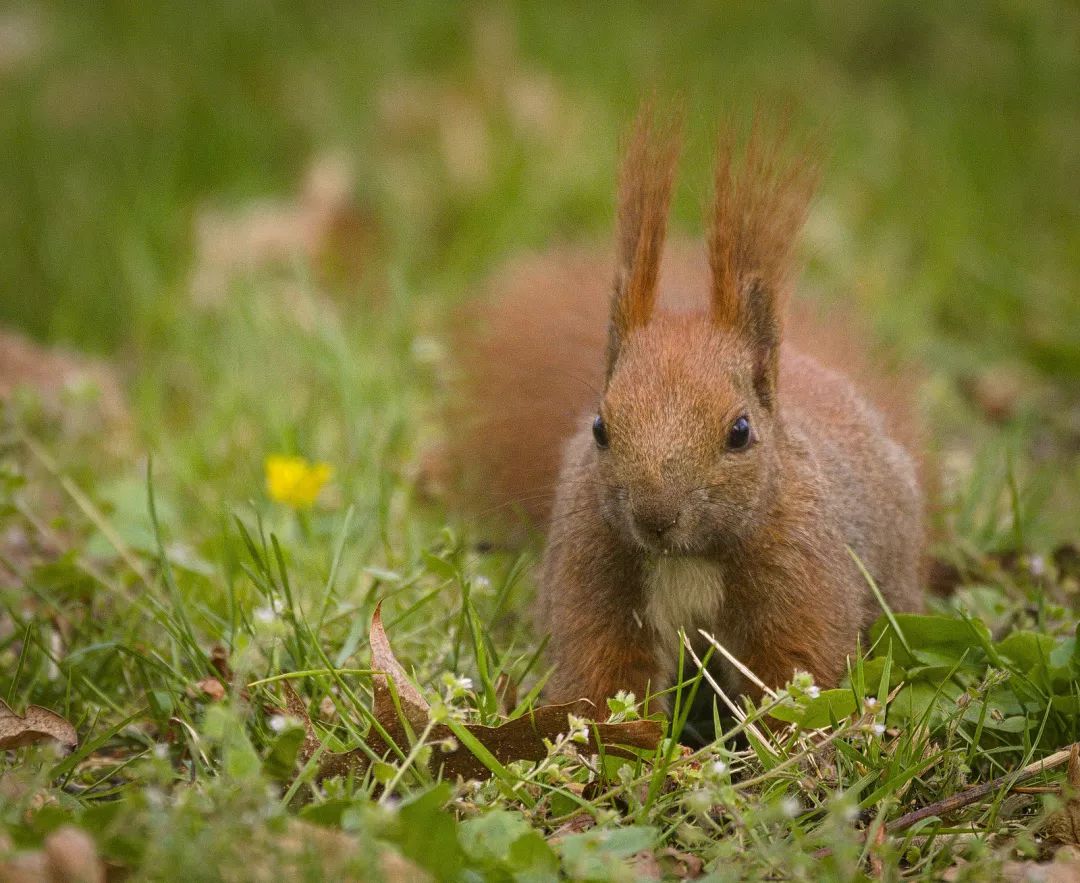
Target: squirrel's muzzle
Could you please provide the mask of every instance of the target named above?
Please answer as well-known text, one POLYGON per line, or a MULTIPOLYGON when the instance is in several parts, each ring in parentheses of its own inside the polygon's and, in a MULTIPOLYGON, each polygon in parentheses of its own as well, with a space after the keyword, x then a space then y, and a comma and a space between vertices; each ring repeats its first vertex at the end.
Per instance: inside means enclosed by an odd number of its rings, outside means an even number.
POLYGON ((652 503, 648 504, 635 505, 632 512, 634 524, 640 534, 649 541, 656 541, 663 540, 667 534, 675 528, 679 520, 680 512, 677 506, 668 504, 652 503))

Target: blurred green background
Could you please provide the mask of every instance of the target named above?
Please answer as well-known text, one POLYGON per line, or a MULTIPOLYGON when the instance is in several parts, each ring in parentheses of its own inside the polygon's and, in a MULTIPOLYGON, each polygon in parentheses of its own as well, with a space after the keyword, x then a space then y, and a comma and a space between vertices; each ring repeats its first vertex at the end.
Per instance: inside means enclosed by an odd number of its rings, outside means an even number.
MULTIPOLYGON (((268 277, 311 280, 339 311, 352 358, 379 361, 414 344, 414 332, 437 333, 447 305, 461 299, 496 263, 516 251, 609 236, 617 139, 643 93, 685 95, 691 122, 676 211, 680 228, 700 231, 714 133, 723 117, 747 118, 755 106, 792 108, 799 127, 822 132, 828 153, 822 187, 806 232, 807 291, 859 307, 883 341, 922 365, 930 435, 960 476, 1016 467, 1047 513, 1047 537, 1069 535, 1080 450, 1080 9, 1072 2, 860 2, 540 4, 152 3, 26 2, 0 10, 0 320, 38 338, 104 354, 120 368, 145 437, 201 431, 200 455, 217 464, 190 477, 223 475, 230 455, 206 450, 205 438, 249 413, 262 420, 271 383, 241 388, 236 378, 291 345, 285 332, 264 331, 247 311, 231 323, 210 319, 225 293, 268 277), (329 226, 307 234, 312 200, 329 200, 329 226)), ((395 395, 401 415, 438 395, 436 383, 402 395, 389 386, 364 393, 372 407, 395 395)), ((319 448, 296 407, 272 432, 295 447, 319 448)), ((307 412, 334 407, 312 392, 307 412)))

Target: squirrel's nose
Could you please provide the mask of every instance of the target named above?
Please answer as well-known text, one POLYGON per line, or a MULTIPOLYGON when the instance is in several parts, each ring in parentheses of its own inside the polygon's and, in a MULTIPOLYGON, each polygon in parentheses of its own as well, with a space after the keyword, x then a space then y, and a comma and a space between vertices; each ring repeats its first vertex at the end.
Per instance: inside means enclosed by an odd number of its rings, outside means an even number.
POLYGON ((635 508, 634 519, 638 528, 642 534, 651 536, 660 539, 677 524, 679 517, 678 511, 661 507, 649 507, 647 508, 635 508))

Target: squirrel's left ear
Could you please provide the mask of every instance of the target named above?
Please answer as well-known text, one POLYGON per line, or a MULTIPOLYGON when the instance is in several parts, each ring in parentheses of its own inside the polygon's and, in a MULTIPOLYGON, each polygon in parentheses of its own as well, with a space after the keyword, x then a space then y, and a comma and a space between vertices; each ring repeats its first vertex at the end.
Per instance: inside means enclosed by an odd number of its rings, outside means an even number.
POLYGON ((640 111, 625 151, 620 174, 617 211, 617 257, 607 357, 607 373, 610 378, 622 343, 631 332, 647 323, 655 305, 658 277, 681 138, 681 113, 676 113, 659 123, 651 102, 647 102, 640 111))
POLYGON ((784 304, 794 276, 796 238, 805 220, 817 177, 817 166, 811 151, 795 152, 786 149, 783 130, 768 138, 759 119, 755 119, 745 150, 739 155, 731 133, 722 133, 717 153, 714 200, 708 240, 709 257, 713 284, 711 314, 715 324, 732 330, 749 345, 755 361, 754 384, 761 402, 771 409, 775 401, 784 304))

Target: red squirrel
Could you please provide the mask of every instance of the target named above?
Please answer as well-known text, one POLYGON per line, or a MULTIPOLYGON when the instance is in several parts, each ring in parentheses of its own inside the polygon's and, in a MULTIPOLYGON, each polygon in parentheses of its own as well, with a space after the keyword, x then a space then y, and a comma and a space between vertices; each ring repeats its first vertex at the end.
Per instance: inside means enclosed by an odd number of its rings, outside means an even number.
MULTIPOLYGON (((769 687, 781 687, 799 670, 810 672, 821 687, 837 685, 860 637, 881 612, 862 566, 895 612, 918 609, 924 540, 923 499, 916 461, 906 447, 905 392, 870 372, 866 398, 849 376, 863 360, 860 341, 835 321, 831 327, 786 307, 795 277, 795 248, 816 180, 813 161, 789 153, 756 124, 742 151, 731 136, 720 138, 707 239, 694 247, 680 242, 663 254, 679 144, 677 125, 661 123, 646 109, 629 137, 619 181, 613 289, 609 258, 593 250, 565 251, 515 264, 495 280, 486 329, 467 343, 466 395, 473 430, 458 453, 481 471, 490 498, 510 502, 546 524, 547 540, 539 570, 538 622, 550 636, 548 698, 555 703, 587 698, 603 710, 607 698, 624 689, 641 698, 668 688, 676 675, 681 629, 700 646, 699 629, 707 631, 769 687)), ((721 674, 734 694, 761 695, 754 683, 729 666, 721 674)))

